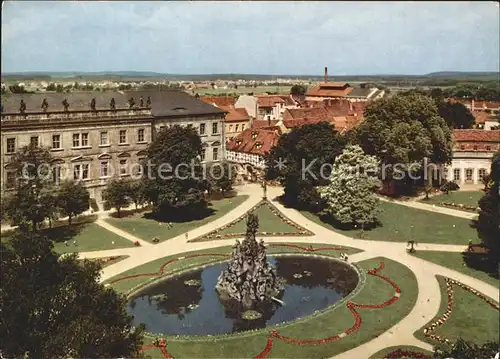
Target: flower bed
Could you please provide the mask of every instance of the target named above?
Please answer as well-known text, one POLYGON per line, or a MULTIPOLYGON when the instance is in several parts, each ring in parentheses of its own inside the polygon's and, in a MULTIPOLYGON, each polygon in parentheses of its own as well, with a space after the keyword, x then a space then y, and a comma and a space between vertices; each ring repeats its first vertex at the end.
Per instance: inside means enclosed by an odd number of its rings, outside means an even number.
POLYGON ((475 212, 480 210, 480 208, 476 206, 471 206, 462 204, 458 204, 451 202, 440 202, 440 205, 464 210, 463 209, 471 211, 475 211, 475 212))
POLYGON ((294 232, 258 232, 257 235, 264 236, 311 236, 315 234, 312 232, 292 221, 282 214, 271 202, 265 199, 258 203, 247 212, 229 223, 200 237, 187 241, 190 242, 196 242, 220 239, 226 239, 243 237, 246 233, 235 233, 221 234, 220 232, 233 226, 237 223, 245 219, 250 212, 258 210, 261 206, 267 206, 270 211, 285 223, 293 227, 298 231, 294 232))
POLYGON ((431 359, 431 357, 425 354, 418 352, 408 350, 398 349, 396 350, 391 352, 384 357, 384 359, 398 359, 402 358, 421 359, 431 359))
POLYGON ((453 285, 456 285, 469 292, 477 296, 488 304, 495 309, 499 310, 500 308, 498 304, 491 300, 486 296, 478 291, 450 278, 445 278, 446 288, 448 301, 446 310, 439 318, 424 329, 424 336, 437 341, 441 343, 451 344, 452 342, 448 339, 435 334, 434 333, 437 328, 442 325, 451 317, 454 300, 453 295, 453 285))

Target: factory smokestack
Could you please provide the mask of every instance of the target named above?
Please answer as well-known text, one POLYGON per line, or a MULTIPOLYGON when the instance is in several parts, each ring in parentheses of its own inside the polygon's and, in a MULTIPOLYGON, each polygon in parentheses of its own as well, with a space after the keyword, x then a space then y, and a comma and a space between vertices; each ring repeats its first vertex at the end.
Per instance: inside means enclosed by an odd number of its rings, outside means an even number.
POLYGON ((328 69, 326 66, 324 69, 324 81, 325 83, 328 82, 328 69))

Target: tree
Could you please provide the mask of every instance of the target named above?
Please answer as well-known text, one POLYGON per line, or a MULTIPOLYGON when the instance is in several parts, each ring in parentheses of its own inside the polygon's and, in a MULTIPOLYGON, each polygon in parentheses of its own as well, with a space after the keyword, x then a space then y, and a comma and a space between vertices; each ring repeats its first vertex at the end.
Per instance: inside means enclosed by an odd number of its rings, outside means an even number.
POLYGON ((47 149, 39 147, 34 144, 31 144, 22 148, 12 157, 7 165, 10 171, 15 172, 15 187, 13 193, 6 196, 5 201, 6 216, 11 220, 13 224, 18 225, 23 223, 30 222, 33 230, 37 229, 39 223, 43 222, 47 218, 53 218, 55 210, 55 197, 53 188, 52 167, 52 157, 47 149))
POLYGON ((497 152, 492 159, 490 174, 490 182, 489 187, 484 195, 479 201, 479 205, 480 209, 478 218, 473 223, 483 244, 488 250, 488 257, 495 261, 497 261, 500 254, 500 152, 497 152))
POLYGON ((153 203, 153 211, 155 215, 162 216, 166 214, 176 215, 181 217, 198 215, 206 210, 208 204, 204 196, 205 186, 202 173, 203 169, 200 162, 201 146, 201 140, 196 130, 192 127, 182 127, 177 125, 162 130, 148 148, 147 160, 151 165, 147 171, 151 171, 151 176, 145 173, 145 177, 146 199, 153 203))
POLYGON ((233 168, 227 161, 222 163, 212 165, 206 168, 207 178, 207 182, 209 192, 218 191, 223 195, 227 192, 231 190, 234 182, 234 177, 233 168))
POLYGON ((27 232, 24 227, 9 239, 8 245, 1 243, 1 258, 2 270, 0 274, 2 286, 0 293, 0 303, 2 310, 0 351, 4 357, 54 358, 81 357, 87 358, 120 357, 140 357, 144 327, 132 328, 132 317, 126 313, 126 298, 117 294, 114 290, 99 284, 100 266, 97 262, 88 261, 78 262, 76 254, 60 257, 52 251, 52 245, 49 239, 38 234, 27 232))
POLYGON ((145 201, 144 188, 144 183, 141 181, 133 181, 135 182, 130 182, 128 185, 128 196, 134 204, 137 211, 138 205, 142 205, 145 201))
POLYGON ((121 214, 121 209, 130 203, 129 192, 130 194, 130 189, 129 182, 124 179, 116 179, 109 182, 106 188, 103 192, 103 198, 109 205, 117 210, 118 218, 121 214))
POLYGON ((321 210, 321 200, 315 187, 328 184, 332 164, 336 156, 340 154, 344 144, 343 140, 331 124, 324 122, 316 124, 309 124, 293 129, 290 133, 281 135, 277 144, 266 157, 266 180, 279 180, 284 189, 284 199, 293 206, 316 211, 321 210))
POLYGON ((438 108, 439 114, 446 122, 450 128, 459 129, 468 129, 472 128, 475 122, 475 118, 469 109, 464 105, 460 103, 455 103, 444 101, 440 101, 438 104, 438 108))
POLYGON ((382 173, 384 181, 396 178, 395 165, 399 173, 407 174, 411 170, 420 170, 417 165, 422 166, 425 157, 435 164, 445 164, 451 162, 452 148, 451 129, 447 126, 445 121, 440 117, 435 102, 429 97, 413 92, 406 95, 397 95, 371 102, 365 109, 365 120, 355 130, 357 142, 367 154, 377 156, 389 170, 387 173, 382 173))
POLYGON ((481 359, 490 359, 495 358, 499 350, 499 342, 489 342, 485 343, 480 346, 474 343, 465 341, 460 337, 455 344, 450 348, 446 346, 437 346, 434 351, 434 355, 433 358, 440 359, 446 359, 450 358, 457 359, 470 359, 474 358, 481 359))
POLYGON ((9 86, 9 91, 12 93, 17 94, 28 93, 28 91, 24 88, 26 87, 16 84, 9 86))
POLYGON ((307 90, 307 86, 298 84, 296 84, 291 87, 290 94, 296 96, 302 96, 306 94, 307 90))
POLYGON ((378 212, 377 208, 379 201, 374 192, 380 187, 380 182, 377 177, 379 165, 378 159, 374 156, 366 155, 359 146, 347 146, 342 153, 335 160, 330 177, 330 181, 329 185, 317 188, 321 197, 325 202, 325 206, 324 213, 334 218, 334 220, 343 224, 354 225, 360 225, 364 229, 365 224, 370 224, 375 222, 378 212))
POLYGON ((51 83, 47 85, 46 90, 47 91, 56 91, 56 85, 55 83, 51 83))
POLYGON ((57 196, 57 206, 60 210, 63 215, 68 217, 68 223, 71 225, 72 218, 88 210, 89 206, 90 196, 88 190, 79 182, 69 181, 65 181, 60 185, 57 196))

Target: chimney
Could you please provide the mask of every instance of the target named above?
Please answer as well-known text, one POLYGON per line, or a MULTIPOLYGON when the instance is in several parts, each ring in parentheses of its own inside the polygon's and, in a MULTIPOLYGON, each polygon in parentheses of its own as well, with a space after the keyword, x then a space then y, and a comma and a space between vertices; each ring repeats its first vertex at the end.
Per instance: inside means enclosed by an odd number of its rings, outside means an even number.
POLYGON ((328 81, 328 69, 326 66, 324 69, 324 82, 327 83, 328 81))

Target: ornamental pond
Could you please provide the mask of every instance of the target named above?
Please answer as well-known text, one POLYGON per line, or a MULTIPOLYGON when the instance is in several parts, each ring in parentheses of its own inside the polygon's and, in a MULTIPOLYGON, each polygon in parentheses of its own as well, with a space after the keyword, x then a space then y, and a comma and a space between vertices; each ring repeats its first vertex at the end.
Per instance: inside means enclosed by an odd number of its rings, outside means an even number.
POLYGON ((227 262, 210 265, 200 269, 184 272, 175 277, 171 277, 140 290, 128 301, 127 312, 134 316, 134 325, 144 323, 148 332, 155 334, 182 335, 208 335, 227 334, 249 330, 259 329, 300 318, 326 308, 340 301, 355 289, 359 280, 357 271, 351 265, 335 260, 313 256, 288 256, 268 256, 268 261, 276 267, 277 274, 285 280, 285 289, 279 297, 279 301, 272 300, 250 310, 243 311, 239 305, 220 299, 215 287, 219 275, 227 266, 227 262))

